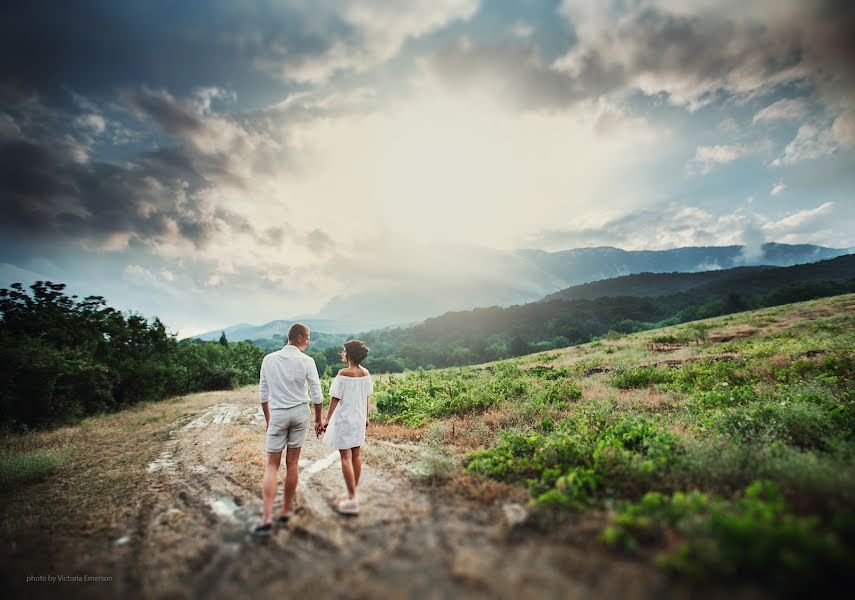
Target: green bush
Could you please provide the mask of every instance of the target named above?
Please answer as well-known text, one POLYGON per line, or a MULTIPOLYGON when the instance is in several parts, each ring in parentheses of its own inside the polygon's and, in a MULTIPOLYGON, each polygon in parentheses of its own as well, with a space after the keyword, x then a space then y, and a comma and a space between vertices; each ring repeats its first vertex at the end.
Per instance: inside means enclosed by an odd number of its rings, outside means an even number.
POLYGON ((541 427, 541 431, 524 434, 503 432, 501 441, 492 448, 474 452, 467 457, 467 471, 502 481, 526 485, 538 505, 582 507, 608 495, 633 495, 662 479, 680 450, 676 436, 660 430, 649 417, 631 413, 615 414, 602 407, 595 406, 556 424, 550 422, 549 427, 541 427), (563 494, 568 502, 556 503, 553 492, 563 494))
POLYGON ((758 443, 777 440, 798 448, 824 450, 830 448, 834 438, 843 433, 836 422, 835 415, 823 407, 806 402, 780 400, 780 402, 755 402, 743 407, 736 407, 725 410, 715 421, 718 430, 744 442, 758 443))
POLYGON ((731 386, 726 380, 710 390, 697 392, 693 395, 691 404, 692 408, 704 410, 705 409, 725 408, 733 406, 738 406, 757 401, 760 397, 752 385, 741 385, 731 386))
POLYGON ((53 474, 59 466, 61 461, 52 453, 45 451, 33 451, 0 459, 0 488, 9 489, 43 480, 53 474))
POLYGON ((851 579, 851 570, 855 564, 855 553, 845 540, 852 532, 850 519, 840 516, 830 526, 824 526, 817 517, 794 515, 775 484, 767 481, 756 481, 750 485, 740 497, 730 500, 696 491, 674 493, 671 497, 655 492, 647 493, 639 503, 628 505, 602 534, 604 542, 632 551, 648 545, 670 546, 659 554, 656 562, 666 570, 697 580, 745 577, 771 583, 788 592, 803 591, 833 580, 851 579))
POLYGON ((388 422, 398 422, 411 427, 418 427, 432 419, 453 415, 462 415, 481 411, 506 399, 521 398, 529 392, 528 377, 515 365, 503 364, 494 366, 493 370, 477 372, 465 369, 450 369, 438 376, 427 372, 415 372, 404 378, 394 378, 377 386, 375 396, 378 419, 388 422))
POLYGON ((750 382, 750 376, 745 367, 744 361, 732 360, 711 360, 707 359, 685 363, 680 368, 673 371, 671 382, 676 389, 686 392, 703 391, 711 391, 725 383, 731 386, 741 386, 750 382))
POLYGON ((620 371, 607 382, 613 386, 622 389, 644 388, 656 384, 667 383, 673 380, 674 376, 672 371, 663 367, 649 366, 651 367, 639 367, 632 369, 620 371))

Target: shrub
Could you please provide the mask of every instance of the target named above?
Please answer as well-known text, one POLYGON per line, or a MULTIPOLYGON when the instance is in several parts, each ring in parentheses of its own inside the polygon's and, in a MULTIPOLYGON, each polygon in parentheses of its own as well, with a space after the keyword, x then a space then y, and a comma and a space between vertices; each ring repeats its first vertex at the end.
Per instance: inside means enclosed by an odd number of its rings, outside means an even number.
POLYGON ((731 386, 726 380, 710 390, 698 392, 693 396, 691 406, 695 408, 702 409, 724 408, 741 405, 757 401, 759 396, 752 385, 747 385, 731 386))
POLYGON ((680 450, 677 437, 658 429, 649 417, 633 414, 610 414, 604 407, 594 406, 555 424, 550 421, 548 427, 540 427, 541 431, 524 434, 503 432, 501 441, 492 448, 474 452, 467 457, 467 471, 502 481, 527 485, 538 506, 561 506, 578 508, 611 494, 633 496, 662 478, 680 450), (564 494, 567 502, 556 502, 554 493, 564 494))
POLYGON ((60 459, 48 451, 33 451, 2 458, 0 462, 0 488, 9 489, 43 480, 56 471, 60 464, 60 459))
POLYGON ((742 361, 730 360, 701 360, 686 363, 672 373, 672 383, 676 389, 686 392, 714 390, 724 382, 731 386, 749 384, 749 375, 742 361))
POLYGON ((608 381, 609 384, 621 389, 630 389, 647 387, 651 385, 670 382, 673 378, 673 374, 669 369, 653 366, 648 367, 639 367, 628 370, 620 371, 608 381))
POLYGON ((830 527, 822 525, 817 517, 796 515, 791 511, 777 487, 769 481, 755 481, 736 499, 730 500, 693 491, 687 493, 677 492, 670 497, 659 493, 649 493, 638 503, 629 505, 615 517, 601 537, 606 543, 634 551, 645 545, 668 543, 669 548, 659 554, 656 562, 666 570, 698 580, 721 578, 747 577, 776 584, 780 589, 790 592, 828 583, 829 579, 848 579, 855 561, 855 553, 842 539, 851 533, 851 520, 839 516, 830 527))

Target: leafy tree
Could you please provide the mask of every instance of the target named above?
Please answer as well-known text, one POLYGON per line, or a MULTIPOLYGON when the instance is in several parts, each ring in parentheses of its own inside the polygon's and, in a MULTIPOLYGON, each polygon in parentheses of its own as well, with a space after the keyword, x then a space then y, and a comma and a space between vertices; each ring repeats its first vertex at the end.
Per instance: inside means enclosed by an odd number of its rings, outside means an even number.
POLYGON ((158 400, 168 396, 204 390, 225 389, 257 381, 263 350, 252 343, 223 344, 193 341, 177 342, 158 318, 150 319, 134 314, 125 315, 107 306, 102 296, 88 296, 81 301, 65 294, 63 284, 36 281, 27 293, 19 282, 0 292, 0 425, 3 429, 20 430, 50 426, 105 411, 116 410, 142 400, 158 400))

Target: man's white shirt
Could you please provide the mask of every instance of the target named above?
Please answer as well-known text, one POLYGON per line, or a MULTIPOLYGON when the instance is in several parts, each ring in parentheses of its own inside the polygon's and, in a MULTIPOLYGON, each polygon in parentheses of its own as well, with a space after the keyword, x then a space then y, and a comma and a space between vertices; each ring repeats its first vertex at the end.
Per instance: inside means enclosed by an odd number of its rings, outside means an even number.
POLYGON ((262 362, 260 373, 259 393, 261 403, 269 402, 270 409, 289 409, 308 402, 307 386, 314 404, 321 404, 323 400, 317 368, 313 358, 305 354, 295 346, 288 344, 278 351, 266 355, 262 362))

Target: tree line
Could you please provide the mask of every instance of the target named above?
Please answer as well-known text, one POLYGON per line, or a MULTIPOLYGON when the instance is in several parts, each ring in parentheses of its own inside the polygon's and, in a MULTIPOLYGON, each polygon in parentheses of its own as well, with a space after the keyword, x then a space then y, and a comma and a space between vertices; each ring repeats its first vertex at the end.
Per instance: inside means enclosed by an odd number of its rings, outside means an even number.
POLYGON ((224 339, 219 342, 177 341, 158 318, 149 319, 135 314, 126 315, 108 306, 102 296, 88 296, 81 300, 64 292, 66 285, 38 280, 26 291, 19 282, 0 290, 0 428, 10 432, 61 424, 101 412, 117 410, 138 403, 199 391, 227 389, 256 382, 264 350, 249 342, 230 343, 224 339))

